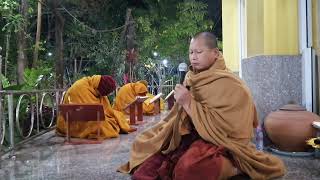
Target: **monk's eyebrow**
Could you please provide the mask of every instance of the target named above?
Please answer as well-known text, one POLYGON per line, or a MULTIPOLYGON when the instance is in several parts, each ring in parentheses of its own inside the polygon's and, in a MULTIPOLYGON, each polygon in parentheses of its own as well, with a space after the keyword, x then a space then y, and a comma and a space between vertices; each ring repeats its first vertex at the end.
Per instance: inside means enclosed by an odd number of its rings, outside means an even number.
POLYGON ((189 49, 189 51, 203 51, 203 49, 189 49))

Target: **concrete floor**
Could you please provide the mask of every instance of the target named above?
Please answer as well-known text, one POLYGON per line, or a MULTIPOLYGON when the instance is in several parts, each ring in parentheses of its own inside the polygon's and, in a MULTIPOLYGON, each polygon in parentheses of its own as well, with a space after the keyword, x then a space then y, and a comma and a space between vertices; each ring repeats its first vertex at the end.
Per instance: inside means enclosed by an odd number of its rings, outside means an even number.
MULTIPOLYGON (((138 126, 138 131, 128 135, 124 134, 118 138, 108 139, 101 144, 79 145, 63 145, 64 138, 56 136, 53 130, 37 138, 26 144, 20 149, 14 152, 13 157, 11 157, 7 154, 1 157, 0 168, 0 179, 11 180, 37 180, 48 179, 89 180, 99 179, 110 180, 129 180, 131 176, 116 172, 118 166, 127 161, 129 154, 130 146, 135 136, 144 129, 157 122, 164 114, 152 117, 145 117, 144 124, 138 126)), ((320 159, 308 158, 299 158, 295 157, 279 156, 285 162, 288 171, 286 175, 278 180, 320 180, 320 159)))

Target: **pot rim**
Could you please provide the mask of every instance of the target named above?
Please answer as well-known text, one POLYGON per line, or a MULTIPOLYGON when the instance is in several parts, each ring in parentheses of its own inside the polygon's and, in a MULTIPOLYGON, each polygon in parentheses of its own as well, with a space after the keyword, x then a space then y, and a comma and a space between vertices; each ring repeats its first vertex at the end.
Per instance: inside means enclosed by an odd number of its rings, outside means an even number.
POLYGON ((278 110, 289 111, 306 111, 306 108, 301 106, 297 104, 288 104, 283 106, 278 110))

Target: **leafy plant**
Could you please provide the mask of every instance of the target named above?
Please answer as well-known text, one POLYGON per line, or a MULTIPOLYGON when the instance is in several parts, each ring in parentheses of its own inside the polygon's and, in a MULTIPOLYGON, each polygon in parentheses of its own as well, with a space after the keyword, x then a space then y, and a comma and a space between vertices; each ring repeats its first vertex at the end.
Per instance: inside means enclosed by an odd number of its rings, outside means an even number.
POLYGON ((54 80, 52 72, 52 68, 48 67, 42 67, 40 68, 36 68, 38 69, 32 68, 30 69, 28 68, 25 70, 24 75, 25 82, 22 89, 29 90, 37 88, 35 89, 46 89, 53 88, 54 84, 53 80, 54 80))
POLYGON ((0 80, 3 87, 4 88, 8 87, 9 85, 10 87, 10 83, 8 79, 2 74, 0 74, 0 80))
POLYGON ((5 16, 12 13, 12 11, 18 7, 18 3, 14 0, 2 0, 0 3, 0 14, 3 16, 5 16))

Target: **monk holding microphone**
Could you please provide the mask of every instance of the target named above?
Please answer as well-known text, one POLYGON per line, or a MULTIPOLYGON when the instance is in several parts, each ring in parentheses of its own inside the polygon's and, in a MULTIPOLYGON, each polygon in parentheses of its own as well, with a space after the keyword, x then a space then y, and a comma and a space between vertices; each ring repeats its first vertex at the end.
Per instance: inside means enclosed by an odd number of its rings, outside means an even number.
POLYGON ((222 53, 218 51, 216 36, 209 32, 199 32, 191 39, 189 49, 190 68, 185 78, 184 85, 177 84, 174 91, 175 104, 169 114, 157 124, 138 135, 132 145, 129 162, 121 166, 118 170, 125 173, 132 173, 132 179, 139 180, 167 179, 182 180, 191 180, 196 179, 207 180, 226 179, 236 176, 246 176, 252 179, 269 179, 281 176, 286 172, 283 162, 278 158, 270 154, 257 150, 251 140, 253 136, 253 131, 258 125, 257 113, 251 93, 243 81, 227 69, 222 53))

